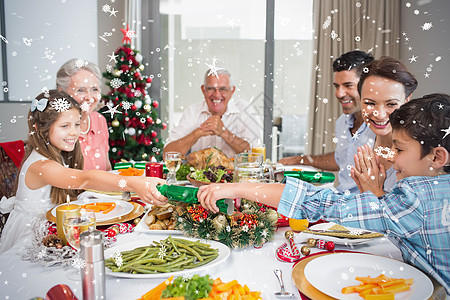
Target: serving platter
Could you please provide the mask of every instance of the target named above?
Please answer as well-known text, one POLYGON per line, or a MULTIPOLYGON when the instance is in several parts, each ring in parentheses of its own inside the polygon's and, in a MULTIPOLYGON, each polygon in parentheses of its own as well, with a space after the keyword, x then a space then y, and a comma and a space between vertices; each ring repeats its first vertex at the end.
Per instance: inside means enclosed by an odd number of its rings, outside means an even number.
MULTIPOLYGON (((113 272, 108 268, 106 268, 106 274, 110 276, 125 278, 133 278, 137 279, 152 278, 167 278, 171 276, 178 276, 186 274, 198 274, 199 272, 206 271, 219 265, 227 260, 231 253, 230 248, 223 244, 215 241, 184 237, 182 239, 193 241, 199 241, 203 243, 210 244, 212 248, 215 248, 219 250, 219 256, 214 260, 202 266, 190 269, 173 272, 149 274, 135 274, 120 272, 113 272)), ((146 246, 150 245, 154 241, 159 241, 167 238, 167 235, 140 235, 139 239, 134 240, 126 243, 116 245, 104 251, 105 259, 113 258, 117 252, 132 250, 138 247, 146 246)))
POLYGON ((138 224, 134 229, 135 232, 137 232, 149 234, 161 234, 174 235, 182 234, 182 231, 178 230, 154 230, 150 229, 148 225, 145 223, 145 219, 146 219, 150 211, 150 208, 143 216, 138 224))
POLYGON ((403 262, 380 256, 362 253, 337 253, 329 255, 318 257, 307 264, 304 270, 305 277, 310 284, 323 293, 331 297, 343 300, 361 299, 358 293, 344 294, 341 291, 343 287, 361 284, 354 278, 358 276, 363 277, 369 276, 376 277, 381 274, 396 278, 413 279, 414 281, 409 290, 395 295, 395 300, 408 299, 427 299, 433 294, 433 284, 429 278, 421 271, 403 262))

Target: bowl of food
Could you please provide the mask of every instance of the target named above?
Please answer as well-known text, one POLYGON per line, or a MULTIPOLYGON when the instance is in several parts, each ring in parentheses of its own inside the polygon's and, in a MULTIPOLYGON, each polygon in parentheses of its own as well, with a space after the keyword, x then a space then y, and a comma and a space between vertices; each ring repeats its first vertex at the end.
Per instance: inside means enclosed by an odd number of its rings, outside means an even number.
POLYGON ((217 167, 213 166, 206 169, 195 170, 186 176, 187 180, 193 185, 197 187, 213 183, 225 183, 233 181, 233 170, 227 169, 221 166, 217 167))

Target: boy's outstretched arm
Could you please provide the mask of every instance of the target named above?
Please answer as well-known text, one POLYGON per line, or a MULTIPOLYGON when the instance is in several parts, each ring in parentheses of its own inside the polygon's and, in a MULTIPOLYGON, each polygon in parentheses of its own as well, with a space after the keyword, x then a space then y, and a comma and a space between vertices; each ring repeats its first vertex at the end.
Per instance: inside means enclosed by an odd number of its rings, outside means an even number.
POLYGON ((385 194, 383 187, 386 176, 385 169, 383 165, 379 162, 379 158, 374 152, 372 148, 367 145, 363 145, 365 146, 358 147, 357 154, 354 155, 355 165, 351 170, 351 177, 353 178, 361 192, 369 191, 378 197, 379 197, 385 194))
POLYGON ((218 212, 219 210, 216 204, 217 200, 229 198, 244 198, 256 202, 262 203, 274 207, 278 207, 279 202, 285 185, 283 184, 246 183, 224 183, 222 184, 214 184, 201 186, 197 196, 202 206, 207 209, 214 212, 218 212))

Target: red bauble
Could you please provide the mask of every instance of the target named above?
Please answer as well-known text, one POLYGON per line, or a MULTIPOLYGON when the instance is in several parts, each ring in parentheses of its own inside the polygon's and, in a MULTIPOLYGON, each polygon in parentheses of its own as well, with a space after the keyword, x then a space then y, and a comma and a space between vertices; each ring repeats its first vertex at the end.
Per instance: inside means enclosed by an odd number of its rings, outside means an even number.
POLYGON ((334 242, 330 241, 328 241, 325 245, 326 250, 331 251, 333 251, 335 249, 335 245, 334 242))
POLYGON ((157 144, 159 142, 159 138, 156 138, 155 141, 157 144))
POLYGON ((147 83, 151 83, 152 81, 153 80, 149 77, 147 77, 146 81, 147 83))
POLYGON ((153 105, 156 109, 159 105, 158 101, 154 100, 156 101, 153 101, 152 105, 153 105))
POLYGON ((166 129, 167 128, 167 124, 166 123, 162 123, 163 129, 166 129))
POLYGON ((132 105, 131 108, 131 110, 136 111, 137 109, 136 105, 132 105))
POLYGON ((148 117, 147 120, 147 121, 149 124, 153 124, 153 120, 152 117, 148 117))
POLYGON ((318 241, 317 239, 316 246, 317 248, 321 249, 325 249, 326 241, 319 239, 318 241))
POLYGON ((157 136, 157 132, 153 131, 152 130, 151 136, 154 138, 158 137, 157 136))

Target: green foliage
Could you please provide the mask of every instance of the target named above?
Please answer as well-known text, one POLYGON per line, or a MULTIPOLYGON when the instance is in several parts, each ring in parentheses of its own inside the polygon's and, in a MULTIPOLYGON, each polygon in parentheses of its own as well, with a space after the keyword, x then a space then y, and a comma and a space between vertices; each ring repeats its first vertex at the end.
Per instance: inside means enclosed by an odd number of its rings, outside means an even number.
POLYGON ((161 122, 156 109, 160 103, 151 99, 147 93, 147 89, 150 85, 151 79, 146 76, 142 75, 144 67, 140 62, 142 58, 138 51, 131 49, 129 45, 124 45, 115 51, 117 62, 115 66, 103 73, 103 77, 107 80, 106 84, 111 88, 107 94, 101 95, 108 107, 104 107, 101 112, 107 120, 109 129, 110 141, 110 149, 109 156, 113 163, 117 163, 121 159, 139 161, 144 160, 150 160, 153 156, 160 162, 162 159, 162 154, 163 144, 159 136, 161 130, 167 126, 161 122), (118 111, 114 113, 107 112, 115 109, 118 111))

